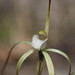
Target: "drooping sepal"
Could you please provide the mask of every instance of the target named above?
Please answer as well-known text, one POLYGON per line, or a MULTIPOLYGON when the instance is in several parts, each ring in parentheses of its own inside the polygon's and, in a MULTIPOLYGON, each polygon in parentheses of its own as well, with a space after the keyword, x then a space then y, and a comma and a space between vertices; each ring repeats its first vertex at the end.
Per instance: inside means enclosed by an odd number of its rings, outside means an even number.
POLYGON ((42 51, 43 54, 46 61, 47 66, 49 75, 54 75, 54 68, 53 63, 50 56, 49 55, 46 51, 42 51))
POLYGON ((16 73, 16 75, 18 75, 19 70, 21 66, 28 56, 29 56, 37 50, 29 50, 29 51, 22 55, 17 64, 16 73))
POLYGON ((57 49, 46 49, 46 51, 48 51, 52 52, 57 53, 65 57, 68 61, 70 66, 69 70, 69 74, 67 75, 71 75, 71 62, 69 57, 63 52, 57 49))

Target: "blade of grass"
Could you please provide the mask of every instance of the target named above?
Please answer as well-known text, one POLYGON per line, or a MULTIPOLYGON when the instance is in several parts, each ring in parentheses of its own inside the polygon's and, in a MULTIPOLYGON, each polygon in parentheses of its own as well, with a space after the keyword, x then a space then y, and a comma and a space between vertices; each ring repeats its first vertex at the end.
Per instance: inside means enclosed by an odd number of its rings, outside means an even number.
POLYGON ((49 74, 50 75, 54 75, 54 68, 51 58, 47 52, 46 51, 42 51, 43 54, 45 58, 48 70, 49 74))
POLYGON ((19 70, 21 66, 27 57, 33 53, 34 51, 35 50, 31 50, 27 52, 23 55, 22 55, 17 64, 16 73, 16 75, 18 75, 19 70))
POLYGON ((71 62, 69 57, 63 52, 57 49, 46 49, 46 51, 54 52, 59 54, 65 57, 68 61, 70 66, 69 73, 68 75, 71 75, 71 62))
POLYGON ((31 42, 27 41, 21 41, 16 43, 11 47, 11 49, 9 51, 7 58, 2 69, 1 74, 2 75, 4 75, 4 72, 8 62, 11 54, 13 50, 18 44, 23 43, 30 44, 31 46, 31 42))

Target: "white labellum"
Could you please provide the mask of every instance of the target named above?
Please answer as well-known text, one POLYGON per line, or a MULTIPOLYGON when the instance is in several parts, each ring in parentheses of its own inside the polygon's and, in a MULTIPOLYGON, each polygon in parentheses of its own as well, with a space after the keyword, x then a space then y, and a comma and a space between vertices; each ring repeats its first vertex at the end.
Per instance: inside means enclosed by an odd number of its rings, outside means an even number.
POLYGON ((46 47, 47 42, 48 38, 44 40, 40 40, 38 35, 34 35, 32 39, 32 47, 39 50, 41 49, 45 49, 46 47))

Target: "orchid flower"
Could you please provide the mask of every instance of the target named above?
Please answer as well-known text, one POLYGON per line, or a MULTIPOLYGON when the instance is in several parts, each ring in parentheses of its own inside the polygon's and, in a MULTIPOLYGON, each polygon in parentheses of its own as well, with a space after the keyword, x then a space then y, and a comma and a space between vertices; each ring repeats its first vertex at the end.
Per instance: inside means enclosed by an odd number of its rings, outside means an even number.
POLYGON ((38 52, 39 56, 39 59, 37 67, 37 75, 41 75, 42 73, 43 68, 43 64, 44 58, 46 62, 49 75, 54 75, 54 66, 52 60, 50 56, 47 52, 53 52, 59 54, 63 56, 68 60, 70 68, 69 67, 69 71, 68 75, 71 75, 75 73, 71 73, 71 62, 69 57, 63 52, 57 49, 51 49, 53 48, 46 49, 48 38, 49 26, 49 22, 50 10, 51 0, 49 0, 48 9, 47 17, 46 21, 45 30, 41 30, 39 33, 40 35, 39 36, 38 35, 34 35, 32 38, 32 42, 26 41, 19 42, 15 44, 14 45, 10 50, 9 54, 7 58, 7 61, 6 61, 2 70, 2 74, 0 75, 3 75, 6 65, 8 62, 9 57, 14 47, 20 43, 23 43, 28 44, 32 46, 32 49, 27 52, 26 53, 22 55, 17 64, 16 73, 16 75, 18 75, 19 71, 19 70, 21 67, 21 66, 28 56, 30 56, 32 53, 37 52, 38 52), (45 37, 41 40, 39 37, 41 34, 42 36, 43 36, 45 37))

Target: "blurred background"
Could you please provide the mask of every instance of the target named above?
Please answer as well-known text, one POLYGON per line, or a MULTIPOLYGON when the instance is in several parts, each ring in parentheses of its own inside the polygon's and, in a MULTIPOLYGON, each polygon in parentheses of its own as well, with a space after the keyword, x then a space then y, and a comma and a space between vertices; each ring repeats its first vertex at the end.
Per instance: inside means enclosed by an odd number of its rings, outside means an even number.
MULTIPOLYGON (((47 12, 48 0, 0 0, 0 73, 2 69, 2 68, 7 56, 10 49, 16 42, 24 40, 27 41, 31 41, 34 34, 38 34, 39 31, 44 29, 44 25, 45 26, 47 12)), ((75 37, 75 0, 52 0, 51 4, 50 21, 50 29, 48 39, 48 48, 54 48, 59 49, 66 53, 70 58, 72 62, 72 71, 75 71, 75 37)), ((16 65, 18 60, 22 54, 23 54, 30 49, 31 49, 31 46, 24 44, 18 44, 20 45, 16 46, 11 55, 10 58, 9 62, 7 66, 4 74, 7 75, 16 75, 16 65)), ((55 75, 67 75, 68 73, 69 67, 68 63, 63 57, 59 55, 54 53, 50 53, 51 56, 54 64, 55 70, 55 75)), ((32 54, 24 63, 20 70, 20 75, 36 75, 36 70, 38 58, 38 54, 36 53, 34 54, 32 54)), ((46 64, 44 65, 43 74, 41 75, 48 75, 46 64)))

